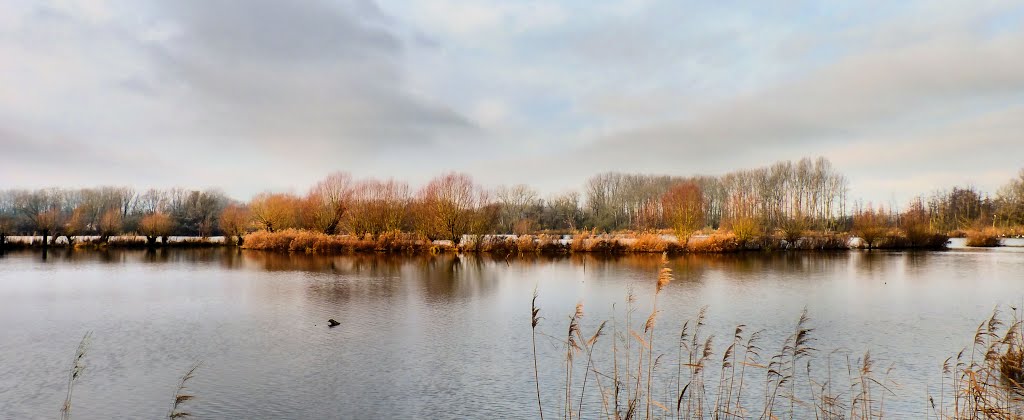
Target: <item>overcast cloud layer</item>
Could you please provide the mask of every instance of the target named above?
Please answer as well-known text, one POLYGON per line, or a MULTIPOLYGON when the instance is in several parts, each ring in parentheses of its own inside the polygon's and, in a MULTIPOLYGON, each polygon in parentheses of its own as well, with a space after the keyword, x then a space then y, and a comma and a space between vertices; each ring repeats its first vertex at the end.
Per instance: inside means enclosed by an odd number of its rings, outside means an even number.
POLYGON ((807 156, 825 156, 851 178, 852 196, 878 201, 901 200, 959 183, 993 191, 1024 166, 1024 5, 1020 2, 713 2, 651 1, 592 2, 428 0, 416 1, 271 1, 183 0, 179 1, 95 0, 42 2, 13 0, 0 3, 0 188, 107 185, 217 187, 242 200, 263 189, 300 190, 332 170, 347 170, 358 176, 393 176, 415 184, 446 170, 467 171, 488 185, 526 182, 548 193, 579 187, 586 177, 608 170, 686 175, 711 174, 807 156))

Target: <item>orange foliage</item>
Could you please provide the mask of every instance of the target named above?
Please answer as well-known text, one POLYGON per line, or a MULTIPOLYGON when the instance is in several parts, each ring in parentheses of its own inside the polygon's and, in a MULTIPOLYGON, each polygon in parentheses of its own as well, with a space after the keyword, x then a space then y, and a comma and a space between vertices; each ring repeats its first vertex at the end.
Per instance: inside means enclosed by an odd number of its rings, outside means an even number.
POLYGON ((158 212, 143 217, 139 222, 139 233, 150 238, 170 235, 174 227, 174 223, 169 214, 158 212))
POLYGON ((420 229, 429 237, 448 239, 457 245, 461 241, 462 236, 477 231, 481 224, 479 209, 485 202, 487 197, 482 188, 476 185, 469 175, 456 173, 450 173, 432 179, 419 193, 420 209, 419 215, 420 229))
POLYGON ((230 204, 224 208, 219 218, 220 227, 227 239, 237 238, 240 245, 243 236, 248 230, 251 224, 252 216, 247 208, 236 204, 230 204))
POLYGON ((675 232, 680 244, 685 247, 691 235, 704 225, 704 208, 702 192, 698 184, 692 181, 688 181, 677 184, 668 190, 662 197, 662 205, 666 221, 675 232))
POLYGON ((298 221, 298 215, 301 204, 301 200, 296 196, 289 194, 262 193, 255 196, 250 202, 249 207, 251 213, 254 221, 261 228, 271 232, 295 227, 298 221))

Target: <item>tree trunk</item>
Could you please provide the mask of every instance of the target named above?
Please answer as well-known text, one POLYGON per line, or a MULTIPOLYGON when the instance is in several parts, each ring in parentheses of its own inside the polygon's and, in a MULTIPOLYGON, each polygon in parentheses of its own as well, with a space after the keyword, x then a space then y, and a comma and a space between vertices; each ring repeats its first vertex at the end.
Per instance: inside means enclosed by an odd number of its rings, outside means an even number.
POLYGON ((243 245, 244 239, 243 235, 237 235, 237 239, 236 244, 238 247, 242 247, 243 245))
POLYGON ((157 237, 155 236, 146 236, 146 242, 147 248, 154 248, 156 244, 157 237))

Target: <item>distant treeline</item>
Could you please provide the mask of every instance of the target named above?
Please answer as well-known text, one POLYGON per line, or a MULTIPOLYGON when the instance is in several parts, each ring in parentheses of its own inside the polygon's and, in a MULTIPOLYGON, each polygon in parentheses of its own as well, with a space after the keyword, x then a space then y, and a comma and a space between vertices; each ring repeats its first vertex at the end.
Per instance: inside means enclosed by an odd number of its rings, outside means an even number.
POLYGON ((219 190, 155 189, 140 191, 125 187, 70 189, 57 188, 0 191, 0 244, 10 235, 31 234, 75 242, 76 237, 90 236, 101 242, 114 235, 139 234, 154 244, 159 238, 173 235, 194 236, 224 235, 234 239, 256 230, 275 231, 293 228, 328 234, 344 234, 363 237, 399 232, 415 233, 430 239, 446 239, 458 243, 464 235, 495 233, 522 234, 541 232, 614 231, 626 230, 643 231, 670 229, 683 240, 699 230, 722 229, 752 236, 785 232, 789 236, 806 230, 861 233, 912 226, 934 233, 987 228, 1012 228, 1024 225, 1024 170, 991 197, 970 187, 957 187, 912 200, 903 210, 850 203, 847 178, 836 170, 827 159, 804 159, 716 176, 685 177, 606 173, 591 177, 581 190, 543 198, 526 184, 486 189, 466 174, 454 173, 440 175, 415 192, 407 183, 390 179, 358 179, 341 172, 329 175, 311 187, 305 194, 261 193, 246 202, 235 201, 219 190))

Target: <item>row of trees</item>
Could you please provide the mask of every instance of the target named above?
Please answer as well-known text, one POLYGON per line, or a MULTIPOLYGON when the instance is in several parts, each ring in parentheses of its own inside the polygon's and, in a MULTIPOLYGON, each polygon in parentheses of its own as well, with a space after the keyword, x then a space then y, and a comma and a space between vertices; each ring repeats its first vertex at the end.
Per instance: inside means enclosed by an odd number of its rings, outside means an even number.
POLYGON ((586 184, 587 225, 603 230, 667 228, 666 210, 663 205, 665 196, 672 188, 683 183, 691 183, 700 191, 704 218, 702 226, 716 228, 739 221, 756 220, 766 229, 779 228, 795 219, 807 222, 820 229, 836 229, 846 216, 847 178, 835 170, 827 159, 819 158, 815 160, 805 159, 796 162, 782 161, 766 167, 733 172, 717 177, 702 176, 689 178, 612 173, 601 174, 590 179, 586 184))
MULTIPOLYGON (((847 180, 825 158, 780 162, 762 168, 732 172, 721 176, 681 177, 612 173, 599 174, 586 182, 583 195, 573 192, 543 198, 527 185, 504 186, 488 191, 467 175, 454 173, 438 176, 416 191, 396 180, 356 179, 345 173, 333 173, 311 187, 305 194, 261 193, 246 203, 233 201, 218 190, 153 189, 140 193, 122 186, 72 190, 54 189, 0 191, 0 239, 16 232, 66 238, 72 243, 77 236, 94 235, 104 238, 128 231, 146 236, 150 242, 169 235, 205 236, 219 234, 237 238, 254 229, 274 231, 296 227, 329 234, 378 235, 395 231, 418 232, 432 239, 447 239, 457 242, 465 235, 491 233, 530 233, 539 231, 671 229, 683 240, 699 229, 722 227, 747 234, 781 230, 793 235, 807 229, 848 230, 867 215, 886 220, 885 226, 896 225, 906 212, 859 206, 853 215, 847 213, 847 180)), ((947 231, 985 224, 1000 226, 1024 226, 1024 172, 1001 189, 993 200, 972 188, 956 188, 913 201, 911 211, 933 231, 947 231)))
POLYGON ((49 238, 65 237, 72 244, 79 236, 99 236, 102 242, 111 236, 129 232, 137 232, 154 238, 173 234, 207 236, 219 231, 218 220, 224 208, 231 202, 224 193, 216 190, 200 191, 176 188, 165 190, 151 189, 142 193, 126 187, 101 187, 97 188, 73 189, 50 188, 34 190, 12 190, 0 191, 0 243, 7 236, 17 233, 34 233, 49 238))
POLYGON ((1024 170, 1021 170, 1017 178, 1012 179, 998 190, 995 198, 984 195, 973 187, 955 187, 950 190, 937 191, 926 199, 919 197, 912 200, 905 210, 899 211, 891 206, 887 208, 883 206, 857 206, 852 219, 852 232, 864 240, 869 247, 898 227, 911 241, 920 240, 933 232, 980 231, 988 228, 1007 229, 1024 229, 1024 170))

